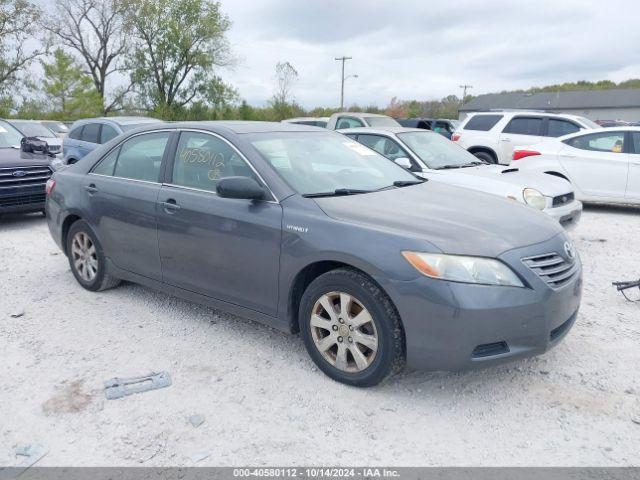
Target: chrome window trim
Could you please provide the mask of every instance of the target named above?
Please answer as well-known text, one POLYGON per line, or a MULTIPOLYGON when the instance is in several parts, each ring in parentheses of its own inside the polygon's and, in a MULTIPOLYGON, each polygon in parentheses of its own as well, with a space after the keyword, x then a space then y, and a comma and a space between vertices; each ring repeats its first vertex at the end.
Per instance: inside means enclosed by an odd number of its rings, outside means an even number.
MULTIPOLYGON (((206 134, 219 138, 235 151, 240 157, 249 167, 267 189, 269 192, 273 200, 264 200, 264 201, 276 203, 281 203, 269 185, 264 179, 245 155, 231 142, 219 134, 211 131, 192 128, 179 128, 174 131, 183 132, 192 132, 206 134)), ((218 195, 215 191, 200 189, 178 185, 170 183, 171 184, 162 184, 164 185, 211 193, 218 195)), ((171 172, 172 176, 173 172, 171 172)))
POLYGON ((146 184, 162 186, 162 183, 158 182, 134 179, 123 177, 111 175, 98 174, 91 172, 90 171, 87 175, 97 176, 100 177, 113 179, 118 180, 123 180, 131 182, 143 183, 146 184))
MULTIPOLYGON (((216 191, 201 189, 168 183, 162 183, 161 186, 197 192, 202 193, 210 194, 219 198, 223 198, 218 195, 216 191)), ((257 200, 266 203, 270 203, 279 205, 281 203, 275 200, 270 200, 265 199, 261 200, 257 200)))

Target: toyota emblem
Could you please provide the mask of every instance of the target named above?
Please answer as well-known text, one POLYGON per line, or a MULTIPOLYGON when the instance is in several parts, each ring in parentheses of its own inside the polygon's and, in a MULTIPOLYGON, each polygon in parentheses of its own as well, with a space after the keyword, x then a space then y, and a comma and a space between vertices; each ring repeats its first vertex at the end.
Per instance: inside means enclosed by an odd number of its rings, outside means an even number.
POLYGON ((15 171, 11 174, 15 177, 24 177, 27 173, 27 172, 19 170, 15 171))
POLYGON ((564 242, 564 249, 566 254, 568 258, 572 260, 575 259, 576 254, 575 249, 572 243, 568 242, 564 242))

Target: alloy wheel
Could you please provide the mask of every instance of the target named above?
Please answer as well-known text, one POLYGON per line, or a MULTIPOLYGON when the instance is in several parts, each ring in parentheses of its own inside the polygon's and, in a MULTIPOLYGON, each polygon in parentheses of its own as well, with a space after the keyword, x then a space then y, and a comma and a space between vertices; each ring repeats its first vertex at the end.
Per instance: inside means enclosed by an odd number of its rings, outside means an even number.
POLYGON ((73 236, 71 247, 71 254, 74 267, 79 276, 86 282, 91 282, 96 277, 98 270, 98 260, 95 246, 90 237, 85 232, 79 231, 73 236))
POLYGON ((372 364, 378 349, 378 335, 375 323, 369 312, 357 298, 344 292, 330 292, 321 296, 316 302, 312 310, 310 322, 312 337, 315 346, 322 355, 331 365, 344 372, 353 373, 363 371, 372 364))

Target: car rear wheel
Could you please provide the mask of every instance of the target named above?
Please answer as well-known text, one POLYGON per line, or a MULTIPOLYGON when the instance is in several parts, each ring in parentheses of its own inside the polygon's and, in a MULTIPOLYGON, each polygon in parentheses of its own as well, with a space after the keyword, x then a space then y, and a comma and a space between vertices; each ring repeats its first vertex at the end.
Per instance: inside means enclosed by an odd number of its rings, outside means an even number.
POLYGON ((72 273, 80 285, 88 290, 95 291, 100 291, 115 287, 120 283, 120 280, 107 274, 106 270, 105 259, 102 249, 95 235, 86 222, 78 219, 71 227, 67 236, 67 250, 68 258, 72 273))
POLYGON ((365 275, 353 269, 338 269, 321 275, 310 284, 302 297, 299 314, 300 330, 308 353, 319 368, 334 380, 351 385, 365 387, 377 384, 404 367, 404 338, 398 313, 387 295, 365 275))

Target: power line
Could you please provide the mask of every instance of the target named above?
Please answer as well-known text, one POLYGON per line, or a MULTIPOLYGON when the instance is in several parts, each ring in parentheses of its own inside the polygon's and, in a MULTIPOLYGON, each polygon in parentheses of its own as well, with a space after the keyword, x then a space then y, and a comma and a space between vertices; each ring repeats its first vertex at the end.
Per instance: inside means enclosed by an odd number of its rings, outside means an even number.
POLYGON ((342 56, 343 57, 339 57, 335 58, 336 61, 340 61, 342 62, 341 69, 342 72, 341 77, 341 91, 340 110, 344 110, 344 93, 345 71, 345 61, 348 60, 352 59, 352 57, 342 56))

